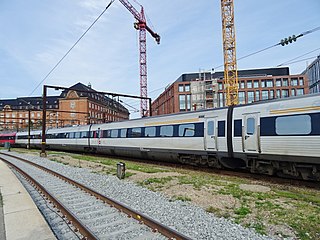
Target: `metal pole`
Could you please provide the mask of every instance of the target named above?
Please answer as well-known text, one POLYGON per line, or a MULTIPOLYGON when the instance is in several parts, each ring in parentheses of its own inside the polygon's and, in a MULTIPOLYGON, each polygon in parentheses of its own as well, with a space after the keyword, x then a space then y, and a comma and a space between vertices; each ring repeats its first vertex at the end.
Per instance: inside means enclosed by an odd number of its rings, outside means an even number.
POLYGON ((30 117, 31 113, 31 111, 32 110, 28 109, 28 143, 27 148, 30 149, 30 141, 31 135, 30 137, 31 123, 31 115, 30 117))
POLYGON ((41 147, 41 151, 40 156, 42 157, 46 157, 47 155, 45 150, 46 146, 46 102, 47 88, 45 84, 43 87, 43 101, 42 108, 43 106, 42 113, 42 136, 41 147))
POLYGON ((151 108, 152 105, 151 98, 147 99, 149 100, 149 115, 151 118, 152 114, 152 106, 151 108))

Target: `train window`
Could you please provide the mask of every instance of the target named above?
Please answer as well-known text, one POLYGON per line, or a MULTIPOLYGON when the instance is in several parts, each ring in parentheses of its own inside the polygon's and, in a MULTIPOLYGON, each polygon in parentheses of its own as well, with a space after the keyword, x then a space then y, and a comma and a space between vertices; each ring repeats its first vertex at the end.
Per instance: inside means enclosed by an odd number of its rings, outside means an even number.
POLYGON ((145 137, 155 137, 156 135, 156 127, 146 127, 145 130, 145 137))
POLYGON ((103 138, 110 138, 111 136, 111 130, 103 130, 102 137, 103 138))
POLYGON ((311 117, 308 115, 298 115, 294 116, 290 116, 278 117, 276 119, 276 133, 279 135, 293 135, 300 134, 307 135, 311 133, 311 117))
POLYGON ((163 137, 169 137, 173 136, 173 126, 161 126, 160 129, 160 136, 163 137))
POLYGON ((241 137, 242 135, 242 120, 240 119, 238 120, 234 120, 234 136, 237 137, 241 137))
POLYGON ((111 130, 111 138, 117 138, 118 136, 118 129, 115 129, 111 130))
POLYGON ((83 131, 82 134, 82 138, 88 138, 89 134, 89 132, 87 131, 83 131))
POLYGON ((137 138, 137 137, 141 137, 141 134, 142 132, 140 127, 136 128, 132 128, 131 131, 130 137, 137 138))
POLYGON ((75 138, 75 133, 74 132, 70 132, 69 134, 69 138, 72 138, 70 139, 75 138))
POLYGON ((208 121, 207 126, 207 135, 211 136, 214 135, 214 121, 208 121))
POLYGON ((193 124, 182 124, 184 125, 179 125, 179 136, 187 137, 191 137, 195 135, 195 125, 193 124))
POLYGON ((255 118, 248 118, 247 121, 247 128, 246 132, 247 130, 247 135, 254 135, 255 131, 255 118))
POLYGON ((94 131, 90 131, 90 138, 94 138, 94 134, 95 132, 94 131))
POLYGON ((99 138, 103 137, 103 133, 102 129, 101 132, 99 127, 97 131, 96 129, 96 133, 95 138, 99 138))
POLYGON ((225 121, 218 121, 218 137, 225 137, 225 121))
POLYGON ((81 138, 81 132, 75 132, 75 138, 81 138))
POLYGON ((127 129, 121 129, 120 132, 120 137, 122 138, 126 138, 127 134, 127 129))

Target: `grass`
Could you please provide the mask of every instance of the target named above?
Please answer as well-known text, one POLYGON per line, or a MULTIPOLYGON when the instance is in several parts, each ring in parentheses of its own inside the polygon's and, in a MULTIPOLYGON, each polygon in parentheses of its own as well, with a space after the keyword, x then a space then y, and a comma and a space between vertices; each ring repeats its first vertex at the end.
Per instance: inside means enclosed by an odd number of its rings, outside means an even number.
POLYGON ((240 217, 244 217, 250 213, 251 213, 251 211, 248 207, 242 206, 241 207, 234 210, 234 213, 240 217))
POLYGON ((266 226, 261 222, 256 222, 254 223, 248 227, 254 228, 256 231, 257 232, 261 234, 262 235, 267 235, 266 228, 266 226))
MULTIPOLYGON (((70 154, 68 155, 75 159, 80 160, 98 163, 109 166, 116 166, 116 164, 120 161, 119 159, 109 158, 97 156, 84 155, 74 154, 70 154)), ((136 163, 128 161, 125 162, 126 166, 127 171, 128 170, 132 170, 146 173, 150 173, 167 172, 168 170, 148 165, 149 164, 140 163, 136 163)))

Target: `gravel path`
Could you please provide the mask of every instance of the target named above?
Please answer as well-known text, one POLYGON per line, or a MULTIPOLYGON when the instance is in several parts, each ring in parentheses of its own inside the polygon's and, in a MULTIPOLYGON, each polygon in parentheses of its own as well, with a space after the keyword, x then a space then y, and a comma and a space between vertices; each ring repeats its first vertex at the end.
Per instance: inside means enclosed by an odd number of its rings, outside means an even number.
POLYGON ((114 176, 91 173, 86 169, 72 167, 47 160, 49 159, 15 153, 11 153, 12 155, 19 156, 51 169, 69 177, 106 195, 133 208, 186 235, 194 239, 247 239, 261 240, 272 239, 269 237, 260 235, 252 229, 247 229, 228 220, 223 218, 218 218, 213 215, 208 213, 201 208, 182 201, 172 201, 160 193, 153 192, 139 186, 131 182, 120 180, 114 176))

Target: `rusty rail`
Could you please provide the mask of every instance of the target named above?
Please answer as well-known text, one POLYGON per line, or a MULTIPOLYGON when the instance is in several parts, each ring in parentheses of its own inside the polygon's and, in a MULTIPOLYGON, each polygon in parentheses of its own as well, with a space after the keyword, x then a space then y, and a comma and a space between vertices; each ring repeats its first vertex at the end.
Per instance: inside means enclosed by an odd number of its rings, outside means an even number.
MULTIPOLYGON (((36 190, 45 195, 48 200, 54 205, 54 207, 58 208, 61 212, 70 222, 76 229, 76 231, 79 231, 84 238, 84 239, 93 240, 99 239, 96 237, 94 233, 93 233, 76 218, 62 203, 48 192, 39 182, 34 179, 20 168, 11 163, 5 159, 1 157, 0 156, 0 160, 1 160, 15 169, 22 175, 31 182, 31 183, 36 189, 36 190)), ((15 157, 8 155, 9 156, 15 158, 15 157)))

